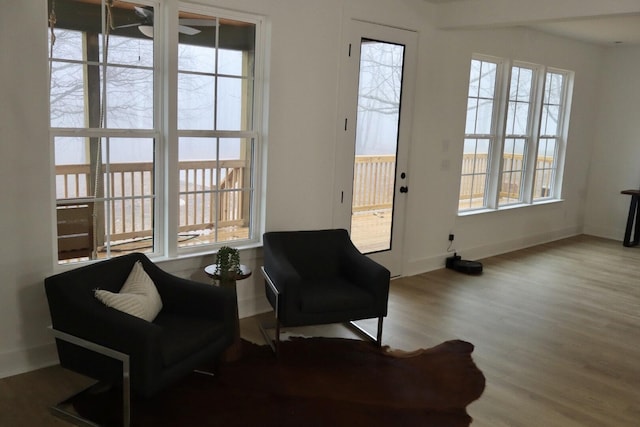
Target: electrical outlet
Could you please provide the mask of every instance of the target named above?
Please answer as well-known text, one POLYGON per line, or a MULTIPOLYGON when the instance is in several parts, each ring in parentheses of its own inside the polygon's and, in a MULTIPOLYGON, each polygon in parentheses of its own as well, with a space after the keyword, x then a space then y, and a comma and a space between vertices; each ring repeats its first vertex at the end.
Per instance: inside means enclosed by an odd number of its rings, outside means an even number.
POLYGON ((454 239, 454 234, 449 234, 448 239, 449 241, 453 241, 454 239))

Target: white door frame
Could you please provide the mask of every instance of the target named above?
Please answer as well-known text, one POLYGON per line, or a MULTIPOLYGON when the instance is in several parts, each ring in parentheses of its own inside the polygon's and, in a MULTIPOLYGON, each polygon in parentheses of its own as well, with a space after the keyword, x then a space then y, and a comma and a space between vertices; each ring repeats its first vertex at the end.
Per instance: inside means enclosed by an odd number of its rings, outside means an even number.
POLYGON ((409 174, 408 165, 411 137, 417 62, 417 51, 418 37, 417 32, 351 19, 345 22, 340 69, 339 102, 337 124, 337 131, 335 191, 333 223, 335 227, 351 229, 351 210, 353 191, 353 167, 355 152, 355 139, 361 40, 365 38, 404 45, 405 51, 399 126, 398 133, 398 149, 396 161, 397 166, 395 180, 392 237, 392 249, 367 255, 388 268, 393 276, 401 276, 403 271, 404 229, 408 193, 400 193, 400 186, 409 186, 409 174), (405 177, 400 176, 404 171, 405 177))

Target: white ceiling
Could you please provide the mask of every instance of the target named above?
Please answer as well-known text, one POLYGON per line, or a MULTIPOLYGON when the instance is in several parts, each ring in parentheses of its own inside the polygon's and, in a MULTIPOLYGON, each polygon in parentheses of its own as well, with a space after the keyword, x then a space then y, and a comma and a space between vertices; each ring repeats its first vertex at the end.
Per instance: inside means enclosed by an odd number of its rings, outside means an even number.
POLYGON ((536 23, 529 24, 528 26, 537 30, 584 41, 594 43, 605 45, 640 45, 640 15, 622 15, 618 16, 606 16, 594 18, 569 20, 565 21, 536 23))
MULTIPOLYGON (((516 25, 532 28, 540 31, 587 42, 602 45, 620 45, 624 46, 633 45, 640 46, 640 14, 627 14, 625 15, 601 16, 596 17, 540 22, 520 23, 516 25)), ((454 2, 463 0, 423 0, 429 3, 436 4, 440 4, 454 2)))

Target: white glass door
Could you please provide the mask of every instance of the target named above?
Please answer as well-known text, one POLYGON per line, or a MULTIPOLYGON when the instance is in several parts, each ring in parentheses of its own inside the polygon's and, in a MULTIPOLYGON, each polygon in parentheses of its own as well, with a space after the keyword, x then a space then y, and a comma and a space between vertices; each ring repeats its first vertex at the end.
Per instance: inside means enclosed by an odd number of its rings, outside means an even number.
POLYGON ((415 60, 416 33, 389 27, 351 20, 349 34, 347 58, 342 77, 344 125, 338 159, 340 203, 336 210, 336 222, 350 230, 352 240, 358 249, 389 268, 393 275, 401 275, 404 221, 406 200, 409 190, 407 170, 415 60))

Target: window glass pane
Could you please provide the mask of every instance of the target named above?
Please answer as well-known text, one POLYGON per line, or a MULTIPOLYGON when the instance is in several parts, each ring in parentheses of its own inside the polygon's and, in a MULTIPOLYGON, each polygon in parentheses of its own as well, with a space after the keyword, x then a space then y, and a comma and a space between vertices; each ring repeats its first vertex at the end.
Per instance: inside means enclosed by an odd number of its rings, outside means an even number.
POLYGON ((154 203, 152 198, 137 198, 139 199, 116 198, 104 201, 104 208, 108 224, 104 240, 104 244, 98 246, 98 252, 101 257, 115 256, 133 252, 152 252, 154 247, 153 230, 154 203))
POLYGON ((215 77, 209 76, 185 74, 181 73, 178 80, 178 129, 189 129, 214 130, 214 124, 215 77))
POLYGON ((501 182, 499 205, 502 206, 521 202, 521 185, 522 173, 519 171, 511 171, 503 174, 503 178, 501 182))
POLYGON ((179 246, 195 246, 212 243, 220 243, 228 240, 245 239, 249 237, 249 208, 252 194, 251 185, 251 176, 253 140, 241 138, 192 138, 184 137, 179 140, 180 193, 179 198, 179 246))
POLYGON ((106 206, 111 210, 106 213, 106 221, 107 243, 114 241, 137 245, 136 241, 142 238, 148 244, 153 244, 149 239, 153 234, 153 200, 155 196, 154 173, 154 141, 149 138, 103 138, 101 143, 102 153, 102 167, 105 172, 102 182, 105 189, 98 189, 97 197, 103 196, 108 200, 106 206))
MULTIPOLYGON (((113 254, 138 250, 153 251, 154 182, 154 141, 149 138, 70 138, 57 137, 55 141, 56 165, 56 192, 58 221, 70 221, 78 215, 84 215, 84 232, 90 231, 94 239, 89 250, 90 254, 76 257, 72 249, 71 239, 64 242, 59 253, 60 260, 109 257, 113 254)), ((59 224, 58 231, 59 237, 69 230, 59 224)))
POLYGON ((495 81, 497 73, 497 64, 478 60, 472 60, 471 62, 467 109, 467 116, 465 126, 465 133, 468 135, 486 135, 491 134, 493 117, 495 89, 496 85, 495 81))
POLYGON ((473 154, 474 156, 473 169, 473 173, 484 173, 488 170, 489 166, 489 140, 485 139, 478 139, 474 141, 475 145, 473 154))
POLYGON ((513 67, 510 94, 510 99, 515 101, 528 102, 530 101, 532 84, 533 70, 519 67, 513 67))
POLYGON ((217 108, 217 123, 216 128, 222 130, 243 130, 242 122, 244 109, 243 100, 243 80, 236 78, 230 78, 218 77, 217 108))
POLYGON ((202 161, 216 160, 218 147, 216 138, 194 138, 182 137, 179 142, 179 161, 191 161, 204 160, 202 161))
POLYGON ((562 74, 552 73, 547 73, 546 80, 545 103, 559 105, 561 101, 564 77, 562 74))
POLYGON ((179 44, 178 65, 180 71, 189 71, 215 74, 215 51, 214 47, 193 45, 184 43, 179 44))
POLYGON ((544 105, 543 108, 542 118, 543 120, 542 125, 541 134, 547 136, 558 135, 558 119, 560 112, 560 107, 556 105, 544 105))
POLYGON ((482 62, 474 59, 471 62, 471 69, 469 75, 469 97, 478 97, 480 90, 480 67, 482 66, 482 62))
POLYGON ((478 98, 468 98, 467 114, 465 128, 465 134, 476 134, 476 122, 478 111, 478 98))
POLYGON ((478 109, 477 120, 475 128, 475 133, 483 135, 491 133, 493 113, 493 109, 494 105, 491 100, 485 100, 481 99, 479 102, 478 109))
MULTIPOLYGON (((56 15, 54 37, 49 36, 52 51, 50 91, 51 95, 51 127, 153 129, 153 40, 146 37, 138 31, 136 22, 140 21, 131 5, 125 2, 109 3, 104 7, 98 3, 70 0, 49 1, 49 8, 56 15), (109 32, 103 34, 103 23, 109 17, 113 26, 109 32), (104 66, 105 54, 110 63, 122 66, 109 66, 105 83, 104 66), (106 82, 106 94, 102 93, 106 82)), ((153 14, 153 8, 145 8, 149 13, 153 14)))
MULTIPOLYGON (((63 59, 79 61, 83 60, 83 39, 82 32, 59 28, 54 28, 55 41, 53 44, 52 58, 59 59, 63 59)), ((49 47, 51 48, 51 31, 48 32, 49 47)))
POLYGON ((108 157, 104 157, 112 164, 135 163, 139 164, 144 163, 148 163, 148 165, 140 166, 149 170, 153 164, 154 156, 154 143, 153 139, 147 138, 108 138, 108 145, 103 145, 103 155, 106 156, 107 154, 106 148, 109 148, 108 157))
POLYGON ((227 19, 220 20, 220 43, 218 73, 231 75, 242 76, 253 80, 254 74, 255 42, 255 24, 227 19))
POLYGON ((556 140, 553 138, 542 138, 540 141, 538 155, 538 161, 552 161, 556 151, 556 140))
POLYGON ((512 69, 510 86, 506 128, 507 135, 527 135, 529 132, 529 120, 531 100, 531 93, 533 77, 533 70, 514 66, 512 69))
POLYGON ((240 51, 236 51, 225 49, 219 49, 218 66, 218 72, 224 75, 243 76, 243 53, 240 51))
POLYGON ((86 157, 88 153, 87 149, 88 139, 77 137, 57 137, 54 141, 55 169, 56 185, 56 199, 63 199, 87 197, 89 189, 90 175, 90 170, 88 161, 86 157))
POLYGON ((83 66, 79 64, 61 63, 52 63, 50 94, 50 115, 51 127, 72 128, 89 126, 85 122, 86 113, 85 106, 86 106, 84 92, 83 66))
POLYGON ((253 85, 255 46, 255 25, 242 22, 182 12, 180 23, 200 32, 194 35, 190 35, 183 32, 180 37, 178 115, 179 129, 189 130, 214 130, 237 131, 251 129, 253 117, 253 85))
MULTIPOLYGON (((108 56, 107 60, 108 64, 115 64, 149 68, 153 68, 153 39, 148 38, 137 31, 131 31, 132 37, 122 36, 116 35, 117 30, 109 34, 107 54, 108 56)), ((100 59, 102 59, 103 51, 104 47, 102 38, 99 39, 100 47, 100 59)))
POLYGON ((534 181, 534 191, 533 198, 536 199, 552 197, 553 195, 553 182, 556 166, 556 156, 557 142, 555 138, 541 138, 539 142, 538 153, 536 161, 536 171, 534 181))
POLYGON ((494 98, 495 95, 496 79, 497 64, 483 61, 481 68, 481 72, 479 92, 479 96, 485 98, 494 98))
POLYGON ((464 147, 461 182, 459 199, 459 209, 463 210, 482 207, 485 205, 485 188, 489 163, 489 154, 490 140, 486 139, 477 139, 467 138, 464 142, 464 147))
POLYGON ((520 102, 510 102, 508 106, 506 135, 528 135, 528 125, 530 106, 529 104, 520 102))
POLYGON ((534 180, 533 199, 535 200, 555 197, 559 197, 559 195, 554 187, 554 182, 557 169, 557 155, 559 136, 561 131, 560 127, 563 111, 563 98, 565 78, 564 74, 548 72, 545 78, 545 86, 540 129, 541 137, 538 143, 538 155, 536 161, 536 168, 534 180))
POLYGON ((506 138, 504 142, 502 165, 502 178, 500 182, 500 190, 499 205, 518 203, 522 201, 522 178, 525 167, 525 159, 527 143, 528 140, 524 138, 506 138))
POLYGON ((106 127, 121 129, 152 129, 154 121, 153 112, 153 70, 135 68, 107 67, 106 127))

